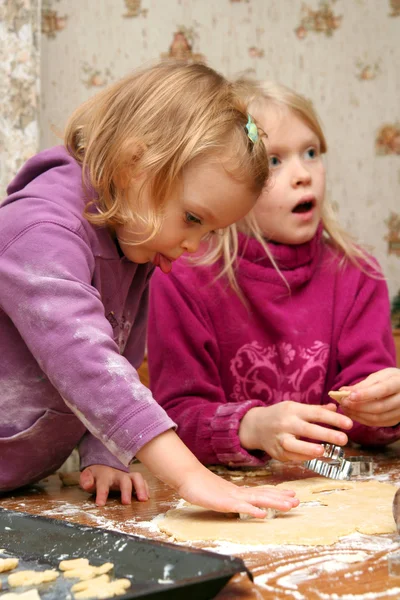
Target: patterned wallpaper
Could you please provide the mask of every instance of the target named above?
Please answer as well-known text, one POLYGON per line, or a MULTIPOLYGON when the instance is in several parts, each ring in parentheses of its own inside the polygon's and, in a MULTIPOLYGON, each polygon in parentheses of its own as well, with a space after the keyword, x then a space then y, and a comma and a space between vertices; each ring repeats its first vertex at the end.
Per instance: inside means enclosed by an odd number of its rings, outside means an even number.
POLYGON ((39 147, 39 125, 38 121, 40 82, 40 66, 39 43, 41 18, 39 0, 0 0, 0 91, 1 95, 0 114, 0 200, 4 196, 6 185, 21 165, 31 156, 36 153, 39 147))
MULTIPOLYGON (((328 192, 338 211, 341 223, 370 248, 384 267, 392 298, 399 292, 400 283, 400 0, 78 0, 42 0, 40 147, 45 148, 58 142, 56 132, 62 130, 66 118, 76 106, 106 84, 119 78, 137 66, 161 57, 173 56, 178 60, 203 60, 229 77, 245 72, 259 78, 273 78, 296 89, 312 99, 321 117, 328 140, 329 150, 327 158, 328 192)), ((8 125, 16 130, 18 140, 26 137, 26 124, 14 121, 8 125)), ((35 7, 35 0, 2 0, 7 4, 35 7)), ((30 90, 29 108, 35 109, 33 94, 30 90)))

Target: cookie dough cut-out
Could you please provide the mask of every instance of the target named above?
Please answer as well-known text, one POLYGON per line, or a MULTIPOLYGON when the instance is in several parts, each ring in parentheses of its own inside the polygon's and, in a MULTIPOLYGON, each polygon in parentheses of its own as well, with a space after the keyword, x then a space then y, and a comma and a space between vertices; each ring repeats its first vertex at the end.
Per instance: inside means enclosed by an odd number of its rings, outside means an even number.
POLYGON ((97 567, 95 566, 89 565, 85 567, 74 569, 67 570, 63 573, 65 578, 76 578, 82 580, 80 581, 91 579, 99 575, 107 573, 113 569, 114 565, 113 563, 105 563, 97 567))
POLYGON ((330 391, 329 393, 328 391, 328 396, 332 399, 336 401, 340 404, 342 401, 350 395, 350 391, 330 391))
POLYGON ((24 571, 18 571, 8 576, 8 583, 10 587, 29 586, 34 585, 36 586, 45 583, 53 581, 58 577, 59 573, 55 570, 36 571, 30 570, 24 571))
POLYGON ((94 581, 86 582, 89 584, 87 589, 82 591, 74 592, 74 598, 77 600, 102 599, 106 599, 121 595, 124 595, 131 585, 130 579, 117 579, 111 582, 93 585, 89 585, 94 581))
POLYGON ((105 583, 109 583, 110 577, 106 574, 104 574, 92 579, 78 582, 71 587, 71 592, 78 592, 86 590, 92 587, 99 586, 105 583))
POLYGON ((38 592, 35 588, 34 590, 30 590, 22 593, 7 593, 1 596, 1 600, 41 600, 38 592))
POLYGON ((4 559, 0 559, 0 573, 12 570, 18 566, 19 560, 18 558, 6 558, 4 559))
POLYGON ((85 568, 89 566, 89 560, 85 558, 76 558, 78 559, 74 559, 64 560, 59 563, 59 569, 62 571, 67 571, 75 569, 85 568))

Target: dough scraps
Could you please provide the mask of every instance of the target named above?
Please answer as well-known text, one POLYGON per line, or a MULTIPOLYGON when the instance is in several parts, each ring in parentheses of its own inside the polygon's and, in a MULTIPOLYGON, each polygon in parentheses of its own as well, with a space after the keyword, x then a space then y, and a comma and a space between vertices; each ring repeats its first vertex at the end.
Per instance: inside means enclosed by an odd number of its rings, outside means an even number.
POLYGON ((265 520, 253 518, 249 520, 229 519, 222 513, 215 512, 189 504, 181 508, 169 510, 163 520, 156 522, 160 530, 180 541, 226 541, 251 545, 261 544, 326 545, 334 544, 342 537, 356 532, 367 534, 396 533, 396 527, 392 514, 392 504, 394 495, 398 488, 394 485, 375 481, 344 481, 332 480, 322 477, 314 477, 279 484, 275 487, 294 490, 302 504, 287 513, 279 513, 278 518, 265 520))

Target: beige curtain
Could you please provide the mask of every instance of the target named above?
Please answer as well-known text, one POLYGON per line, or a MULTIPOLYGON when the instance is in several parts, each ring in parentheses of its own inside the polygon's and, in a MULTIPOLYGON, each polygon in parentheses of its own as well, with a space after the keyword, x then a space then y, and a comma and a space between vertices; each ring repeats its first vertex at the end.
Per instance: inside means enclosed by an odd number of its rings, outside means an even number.
POLYGON ((4 198, 7 186, 23 163, 39 150, 39 124, 40 56, 40 0, 0 0, 0 92, 1 96, 0 109, 0 200, 4 198))

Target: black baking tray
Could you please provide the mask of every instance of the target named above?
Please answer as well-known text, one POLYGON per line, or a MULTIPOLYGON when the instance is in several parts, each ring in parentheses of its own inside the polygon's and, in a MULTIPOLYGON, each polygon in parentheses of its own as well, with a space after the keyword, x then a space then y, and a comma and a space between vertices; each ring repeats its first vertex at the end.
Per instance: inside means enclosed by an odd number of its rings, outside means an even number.
MULTIPOLYGON (((91 564, 99 565, 105 562, 114 562, 114 576, 128 578, 133 583, 126 594, 117 597, 124 600, 141 598, 167 600, 205 600, 212 599, 235 573, 246 572, 252 580, 250 573, 242 560, 238 558, 196 549, 188 548, 131 535, 80 525, 73 523, 0 508, 0 549, 5 549, 6 553, 0 553, 0 557, 15 556, 20 558, 18 569, 30 569, 41 570, 58 567, 60 560, 83 557, 88 558, 91 564)), ((55 582, 41 585, 39 589, 42 600, 62 600, 73 597, 69 589, 77 580, 68 580, 61 576, 55 582)), ((0 577, 3 585, 0 594, 8 590, 7 573, 2 573, 0 577)))

